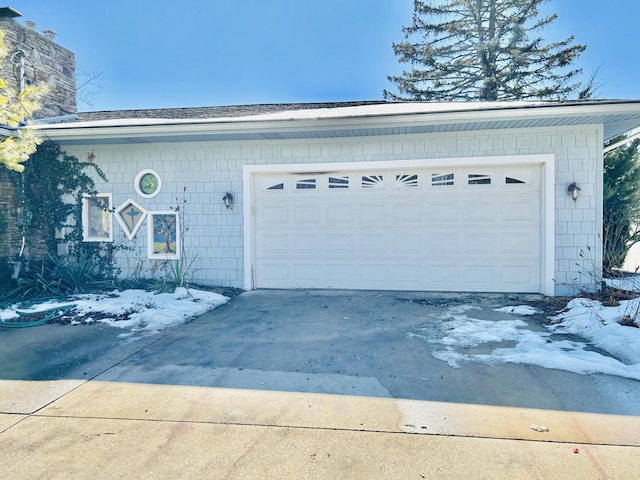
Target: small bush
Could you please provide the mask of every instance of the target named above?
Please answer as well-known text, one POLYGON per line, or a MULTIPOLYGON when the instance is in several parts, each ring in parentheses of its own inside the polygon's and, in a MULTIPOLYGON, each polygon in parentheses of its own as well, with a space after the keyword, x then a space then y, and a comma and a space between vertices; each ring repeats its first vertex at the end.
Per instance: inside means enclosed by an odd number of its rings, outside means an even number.
POLYGON ((101 276, 92 269, 92 264, 84 255, 76 258, 61 258, 49 257, 48 259, 35 262, 24 263, 20 276, 16 281, 14 287, 6 293, 2 299, 3 303, 11 303, 42 298, 62 298, 73 294, 93 292, 115 287, 115 280, 101 276))

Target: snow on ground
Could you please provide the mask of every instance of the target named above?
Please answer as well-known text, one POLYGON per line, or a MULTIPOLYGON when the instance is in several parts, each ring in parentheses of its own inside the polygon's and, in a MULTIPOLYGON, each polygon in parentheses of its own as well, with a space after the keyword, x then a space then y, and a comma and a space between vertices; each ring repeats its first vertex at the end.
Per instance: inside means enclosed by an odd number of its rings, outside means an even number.
POLYGON ((130 337, 136 335, 148 336, 159 332, 166 328, 184 323, 214 308, 227 302, 228 298, 216 293, 193 289, 177 288, 174 293, 156 293, 140 290, 115 291, 107 294, 92 294, 78 295, 68 302, 52 301, 39 304, 29 309, 20 309, 16 307, 0 310, 0 320, 11 320, 18 317, 18 310, 22 313, 35 313, 57 308, 74 305, 74 315, 84 318, 83 323, 99 322, 128 330, 120 337, 130 337))
MULTIPOLYGON (((528 322, 522 319, 484 320, 474 318, 474 313, 479 307, 464 305, 450 307, 447 312, 436 316, 416 331, 409 334, 409 338, 418 337, 437 346, 432 355, 455 368, 461 368, 465 362, 483 362, 489 364, 513 363, 534 365, 582 374, 600 373, 640 380, 640 328, 621 325, 620 321, 627 317, 632 320, 636 326, 640 325, 636 317, 640 311, 640 298, 620 302, 617 307, 605 307, 600 302, 583 298, 577 298, 570 301, 563 311, 550 319, 550 323, 543 326, 539 321, 528 322)), ((537 313, 531 306, 521 305, 498 308, 497 312, 527 316, 537 313)), ((631 284, 640 285, 640 277, 619 286, 632 291, 631 284)))
MULTIPOLYGON (((498 318, 489 320, 474 318, 474 312, 480 312, 480 307, 469 305, 450 306, 446 312, 435 316, 415 331, 408 334, 407 338, 420 338, 435 346, 432 355, 457 369, 467 362, 476 361, 490 364, 511 363, 536 365, 546 368, 564 370, 582 374, 602 373, 640 380, 640 328, 620 325, 620 321, 627 316, 638 325, 636 317, 640 311, 640 298, 620 302, 620 306, 606 307, 597 301, 584 298, 577 298, 570 301, 565 309, 543 325, 538 317, 532 320, 528 317, 540 312, 528 305, 509 306, 496 309, 498 318), (514 314, 523 317, 514 320, 514 314)), ((9 321, 18 317, 18 311, 34 313, 75 304, 74 316, 83 318, 83 323, 100 322, 126 330, 120 336, 127 338, 152 335, 166 328, 186 322, 228 301, 227 297, 215 293, 191 289, 178 288, 174 293, 157 294, 141 290, 116 291, 106 294, 79 295, 67 302, 46 302, 24 310, 14 307, 0 310, 0 320, 9 321)), ((615 288, 626 290, 640 289, 640 275, 615 284, 615 288)))

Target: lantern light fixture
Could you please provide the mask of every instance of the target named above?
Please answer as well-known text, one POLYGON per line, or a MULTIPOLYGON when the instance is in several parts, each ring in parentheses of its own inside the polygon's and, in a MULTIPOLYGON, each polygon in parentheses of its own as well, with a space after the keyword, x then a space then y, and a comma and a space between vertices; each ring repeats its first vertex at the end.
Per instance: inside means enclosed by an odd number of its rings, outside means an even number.
POLYGON ((574 202, 576 202, 579 196, 581 189, 575 181, 568 186, 568 191, 570 195, 574 202))
POLYGON ((226 208, 228 209, 232 209, 233 203, 233 194, 227 191, 222 199, 226 208))

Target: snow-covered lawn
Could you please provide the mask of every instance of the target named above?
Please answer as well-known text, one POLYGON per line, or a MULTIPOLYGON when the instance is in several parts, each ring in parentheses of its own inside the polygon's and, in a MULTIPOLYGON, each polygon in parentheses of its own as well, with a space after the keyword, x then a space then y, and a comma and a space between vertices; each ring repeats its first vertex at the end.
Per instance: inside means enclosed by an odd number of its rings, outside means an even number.
POLYGON ((143 290, 134 290, 116 291, 105 294, 94 294, 78 295, 68 302, 52 301, 41 303, 27 309, 13 307, 0 310, 0 321, 11 321, 19 317, 18 311, 25 315, 67 307, 71 305, 76 305, 65 312, 71 319, 70 324, 100 322, 127 330, 120 335, 123 337, 152 335, 168 327, 186 322, 228 301, 228 297, 212 292, 193 289, 177 288, 174 293, 163 293, 157 294, 143 290))

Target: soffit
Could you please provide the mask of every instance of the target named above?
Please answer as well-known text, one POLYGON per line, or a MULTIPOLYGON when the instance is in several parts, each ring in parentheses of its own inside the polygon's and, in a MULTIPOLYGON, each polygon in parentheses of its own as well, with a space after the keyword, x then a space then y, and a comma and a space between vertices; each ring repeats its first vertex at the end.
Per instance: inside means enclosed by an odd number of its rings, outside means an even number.
POLYGON ((640 127, 640 102, 606 102, 551 104, 540 103, 522 106, 494 106, 484 109, 475 104, 468 110, 461 109, 459 105, 449 110, 442 108, 426 112, 423 105, 417 103, 414 111, 408 104, 394 109, 383 109, 381 105, 357 106, 344 109, 330 109, 289 112, 281 111, 273 115, 259 115, 235 118, 193 119, 116 119, 37 126, 48 138, 61 145, 88 144, 109 144, 210 141, 245 141, 321 139, 462 132, 472 131, 589 125, 602 125, 605 139, 640 127))

